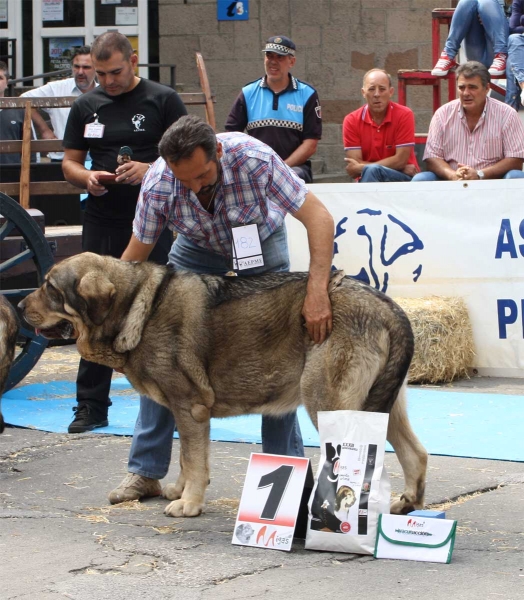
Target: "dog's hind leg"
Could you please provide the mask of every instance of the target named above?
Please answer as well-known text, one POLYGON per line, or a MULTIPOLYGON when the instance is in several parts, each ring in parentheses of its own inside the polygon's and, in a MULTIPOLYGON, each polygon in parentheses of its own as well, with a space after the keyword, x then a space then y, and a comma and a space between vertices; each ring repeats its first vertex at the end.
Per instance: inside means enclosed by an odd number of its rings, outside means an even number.
POLYGON ((194 517, 200 515, 204 508, 204 497, 206 488, 209 482, 209 437, 210 425, 209 420, 203 423, 196 423, 189 411, 175 411, 175 417, 180 438, 180 463, 181 471, 176 484, 167 485, 164 491, 164 495, 173 501, 165 508, 164 513, 169 516, 176 517, 194 517))
POLYGON ((405 393, 406 389, 404 384, 401 389, 390 413, 387 438, 393 447, 404 472, 405 484, 405 490, 398 500, 393 501, 390 509, 392 514, 406 514, 416 509, 423 509, 428 455, 426 451, 411 428, 407 413, 405 393))

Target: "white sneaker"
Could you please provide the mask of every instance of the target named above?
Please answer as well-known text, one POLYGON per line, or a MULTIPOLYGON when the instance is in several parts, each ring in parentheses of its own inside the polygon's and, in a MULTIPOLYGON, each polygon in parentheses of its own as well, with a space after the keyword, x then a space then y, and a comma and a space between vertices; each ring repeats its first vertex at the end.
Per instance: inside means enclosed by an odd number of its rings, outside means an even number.
POLYGON ((520 101, 523 108, 524 106, 524 88, 523 88, 520 96, 520 101))

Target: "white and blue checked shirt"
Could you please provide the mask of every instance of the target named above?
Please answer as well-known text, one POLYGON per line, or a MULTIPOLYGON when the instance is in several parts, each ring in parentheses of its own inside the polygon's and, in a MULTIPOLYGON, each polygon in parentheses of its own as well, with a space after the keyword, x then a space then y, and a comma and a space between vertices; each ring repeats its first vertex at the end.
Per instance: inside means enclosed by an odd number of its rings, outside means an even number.
POLYGON ((185 236, 200 247, 224 255, 231 255, 231 227, 257 223, 261 241, 265 240, 281 226, 286 213, 295 213, 300 209, 308 191, 304 183, 280 158, 270 147, 243 133, 219 133, 216 138, 222 143, 223 151, 220 161, 222 176, 217 188, 213 215, 203 209, 195 194, 176 179, 164 160, 160 157, 149 170, 143 181, 133 224, 133 233, 138 240, 146 244, 154 244, 165 226, 185 236))

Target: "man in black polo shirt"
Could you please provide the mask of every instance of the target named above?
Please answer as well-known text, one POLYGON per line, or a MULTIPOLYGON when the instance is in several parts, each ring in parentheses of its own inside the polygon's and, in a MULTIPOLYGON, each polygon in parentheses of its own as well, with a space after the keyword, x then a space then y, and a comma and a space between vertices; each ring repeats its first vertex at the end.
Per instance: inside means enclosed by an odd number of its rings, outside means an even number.
MULTIPOLYGON (((157 145, 166 129, 187 112, 178 94, 169 87, 135 76, 135 70, 138 60, 126 36, 116 32, 107 32, 97 38, 90 49, 99 84, 98 88, 78 98, 72 106, 64 136, 63 173, 69 182, 88 191, 83 227, 82 250, 117 257, 121 256, 131 237, 136 205, 142 180, 149 167, 158 157, 157 145), (120 149, 127 145, 132 152, 132 159, 119 165, 117 159, 120 149), (84 163, 88 151, 92 157, 92 170, 86 170, 84 163)), ((78 406, 74 408, 75 417, 69 428, 69 433, 78 433, 109 425, 107 418, 112 370, 81 359, 77 380, 77 396, 78 406)), ((166 264, 173 237, 166 228, 150 257, 155 262, 166 264)))
POLYGON ((307 183, 312 183, 312 176, 310 158, 316 151, 318 142, 322 134, 321 109, 317 92, 312 86, 293 77, 290 72, 296 61, 295 54, 296 47, 292 40, 284 36, 273 36, 268 39, 264 49, 265 57, 264 62, 265 76, 245 86, 235 101, 224 126, 227 131, 244 131, 268 145, 307 183))

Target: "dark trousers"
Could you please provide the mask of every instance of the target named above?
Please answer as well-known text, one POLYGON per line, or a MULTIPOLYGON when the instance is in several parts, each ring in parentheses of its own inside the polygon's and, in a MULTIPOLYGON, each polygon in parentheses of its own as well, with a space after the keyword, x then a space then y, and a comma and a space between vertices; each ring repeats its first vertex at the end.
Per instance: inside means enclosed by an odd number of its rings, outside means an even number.
MULTIPOLYGON (((81 359, 77 377, 77 402, 88 402, 92 404, 96 403, 101 407, 106 407, 110 405, 109 394, 113 369, 81 359)), ((132 233, 131 226, 120 228, 103 226, 86 221, 83 226, 82 239, 82 250, 91 252, 101 255, 107 255, 120 258, 128 244, 132 233)), ((167 264, 168 254, 172 244, 173 238, 171 231, 166 228, 161 235, 148 259, 162 265, 167 264)))
POLYGON ((313 183, 313 178, 311 165, 310 161, 305 161, 307 162, 290 168, 306 183, 313 183))

